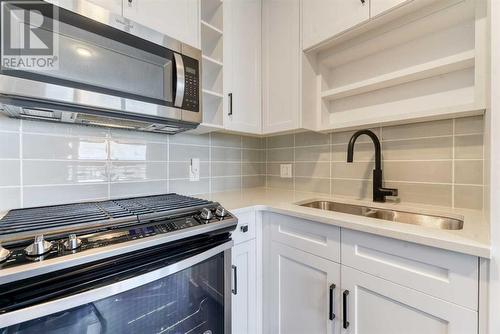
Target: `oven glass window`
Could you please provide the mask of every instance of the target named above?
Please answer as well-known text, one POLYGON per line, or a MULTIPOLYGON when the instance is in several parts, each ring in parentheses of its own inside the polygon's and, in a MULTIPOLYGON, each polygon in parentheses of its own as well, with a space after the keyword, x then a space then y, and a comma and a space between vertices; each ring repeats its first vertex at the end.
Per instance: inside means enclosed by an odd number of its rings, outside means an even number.
POLYGON ((43 333, 60 334, 66 334, 135 333, 147 334, 160 333, 171 334, 175 333, 208 334, 224 333, 224 255, 221 253, 201 263, 172 275, 111 297, 27 322, 5 328, 0 330, 1 334, 17 333, 22 334, 39 334, 43 333))

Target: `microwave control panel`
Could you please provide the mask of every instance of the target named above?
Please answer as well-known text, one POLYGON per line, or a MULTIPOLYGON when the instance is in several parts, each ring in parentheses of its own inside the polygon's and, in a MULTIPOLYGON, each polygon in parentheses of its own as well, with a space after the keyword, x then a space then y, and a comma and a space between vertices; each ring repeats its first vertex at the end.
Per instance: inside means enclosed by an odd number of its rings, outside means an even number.
POLYGON ((199 112, 200 86, 200 77, 199 62, 194 59, 189 57, 183 56, 183 60, 185 69, 185 91, 183 103, 183 109, 195 112, 199 112))

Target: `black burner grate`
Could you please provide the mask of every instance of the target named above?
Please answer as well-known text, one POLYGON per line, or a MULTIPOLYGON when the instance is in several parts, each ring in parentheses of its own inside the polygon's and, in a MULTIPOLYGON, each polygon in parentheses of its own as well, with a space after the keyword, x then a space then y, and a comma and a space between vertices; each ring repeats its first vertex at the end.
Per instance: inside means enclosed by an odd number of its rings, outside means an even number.
POLYGON ((103 225, 111 219, 125 218, 129 217, 134 220, 136 216, 157 213, 167 213, 174 210, 213 204, 214 203, 209 201, 175 194, 166 194, 162 195, 130 198, 97 202, 82 203, 11 210, 0 220, 0 235, 24 232, 75 225, 88 224, 103 221, 103 225))

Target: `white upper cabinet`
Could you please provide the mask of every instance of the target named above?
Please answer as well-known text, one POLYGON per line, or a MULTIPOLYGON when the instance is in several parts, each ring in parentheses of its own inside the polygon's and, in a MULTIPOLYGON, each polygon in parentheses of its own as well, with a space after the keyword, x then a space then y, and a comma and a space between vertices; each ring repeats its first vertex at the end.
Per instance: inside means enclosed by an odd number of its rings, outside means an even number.
POLYGON ((261 0, 224 0, 223 4, 224 10, 223 16, 224 36, 224 80, 225 104, 224 127, 229 130, 255 134, 260 134, 262 130, 261 113, 261 0))
POLYGON ((370 0, 302 0, 303 20, 303 49, 307 49, 320 43, 344 31, 365 21, 369 20, 370 16, 370 0))
POLYGON ((298 128, 300 96, 300 57, 301 53, 300 40, 300 0, 264 0, 263 5, 263 44, 263 130, 263 134, 291 130, 298 128))
POLYGON ((414 0, 370 0, 370 11, 371 17, 374 17, 387 11, 397 6, 399 6, 412 1, 414 0))
POLYGON ((122 15, 122 0, 86 0, 108 10, 113 13, 120 15, 122 15))
POLYGON ((199 0, 123 0, 123 16, 156 30, 162 33, 192 46, 199 48, 199 0))

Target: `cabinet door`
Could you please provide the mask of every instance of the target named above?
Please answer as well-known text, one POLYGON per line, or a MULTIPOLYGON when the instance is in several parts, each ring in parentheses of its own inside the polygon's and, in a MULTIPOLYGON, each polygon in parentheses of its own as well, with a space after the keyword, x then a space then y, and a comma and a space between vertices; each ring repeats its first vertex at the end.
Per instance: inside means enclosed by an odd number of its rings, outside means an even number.
POLYGON ((122 0, 86 0, 106 9, 116 14, 121 15, 122 15, 122 0))
POLYGON ((477 333, 477 312, 439 299, 348 267, 342 265, 342 304, 347 306, 346 313, 340 317, 347 322, 343 328, 343 333, 370 334, 453 334, 470 334, 477 333))
POLYGON ((301 52, 300 41, 300 0, 268 0, 263 2, 263 120, 263 133, 269 133, 291 130, 298 128, 300 94, 300 56, 301 52))
POLYGON ((256 333, 256 278, 256 245, 255 240, 251 240, 234 246, 232 250, 233 279, 232 298, 232 334, 239 334, 256 333))
POLYGON ((302 334, 306 333, 325 334, 339 333, 340 328, 338 319, 339 303, 340 265, 314 255, 274 242, 271 246, 272 308, 270 333, 291 334, 302 334), (332 308, 330 311, 330 297, 332 308))
POLYGON ((199 0, 123 0, 123 15, 128 18, 139 23, 192 46, 199 48, 199 0))
POLYGON ((370 0, 370 9, 371 17, 374 17, 397 6, 401 5, 405 3, 413 1, 414 0, 370 0))
POLYGON ((370 0, 302 0, 303 20, 303 48, 306 49, 322 42, 348 29, 369 19, 370 15, 370 8, 369 4, 370 0))
POLYGON ((258 134, 261 134, 261 0, 224 0, 223 4, 224 48, 224 78, 225 106, 224 127, 229 130, 258 134))

